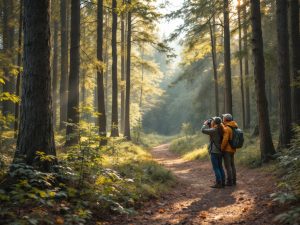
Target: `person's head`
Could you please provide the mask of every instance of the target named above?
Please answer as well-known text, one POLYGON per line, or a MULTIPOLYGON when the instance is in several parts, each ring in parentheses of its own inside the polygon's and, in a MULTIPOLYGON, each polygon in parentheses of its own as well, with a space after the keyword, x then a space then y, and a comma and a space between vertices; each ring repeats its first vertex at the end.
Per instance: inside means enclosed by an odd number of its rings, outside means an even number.
POLYGON ((213 117, 212 120, 212 127, 217 126, 219 126, 222 122, 221 118, 219 117, 213 117))
POLYGON ((222 117, 223 117, 223 121, 224 123, 228 122, 233 121, 233 118, 231 114, 227 113, 228 114, 223 114, 222 117))

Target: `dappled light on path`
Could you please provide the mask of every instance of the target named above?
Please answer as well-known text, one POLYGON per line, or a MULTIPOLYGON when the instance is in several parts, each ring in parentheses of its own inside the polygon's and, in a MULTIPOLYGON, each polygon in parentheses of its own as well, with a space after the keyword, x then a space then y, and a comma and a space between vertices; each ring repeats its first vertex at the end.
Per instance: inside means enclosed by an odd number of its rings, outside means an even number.
POLYGON ((150 224, 163 224, 167 225, 176 224, 204 224, 202 225, 216 224, 220 225, 225 224, 247 224, 251 225, 272 224, 276 224, 272 221, 276 208, 269 195, 275 190, 274 178, 270 175, 266 178, 265 174, 260 170, 255 169, 251 170, 246 168, 238 168, 238 183, 236 187, 227 187, 224 189, 211 189, 210 186, 214 182, 214 178, 211 166, 209 161, 186 161, 179 156, 169 151, 169 145, 165 144, 157 147, 152 150, 152 154, 155 160, 171 171, 177 177, 178 181, 171 192, 163 196, 159 199, 145 203, 137 216, 127 219, 126 222, 119 222, 113 224, 150 224))

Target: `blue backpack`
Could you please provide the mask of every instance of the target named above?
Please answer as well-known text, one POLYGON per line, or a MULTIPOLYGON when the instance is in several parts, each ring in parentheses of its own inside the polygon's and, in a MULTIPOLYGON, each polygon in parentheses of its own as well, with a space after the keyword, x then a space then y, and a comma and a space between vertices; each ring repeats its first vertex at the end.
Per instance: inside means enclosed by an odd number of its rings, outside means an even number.
POLYGON ((232 148, 236 149, 238 148, 242 148, 242 147, 244 143, 244 135, 242 130, 241 129, 229 126, 232 130, 232 138, 233 139, 229 140, 229 144, 230 144, 232 148))

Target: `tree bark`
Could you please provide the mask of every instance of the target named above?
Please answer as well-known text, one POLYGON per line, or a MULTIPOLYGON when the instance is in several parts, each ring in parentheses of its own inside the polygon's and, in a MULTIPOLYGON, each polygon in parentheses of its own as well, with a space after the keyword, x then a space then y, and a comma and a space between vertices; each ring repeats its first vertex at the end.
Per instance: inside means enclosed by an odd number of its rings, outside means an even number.
POLYGON ((230 40, 230 33, 229 14, 229 5, 228 0, 224 0, 223 6, 224 22, 224 62, 225 82, 225 99, 226 99, 225 103, 225 107, 226 113, 230 113, 231 114, 233 113, 232 108, 232 95, 231 66, 231 59, 230 40))
MULTIPOLYGON (((85 107, 86 105, 86 100, 87 92, 85 84, 86 86, 86 76, 87 70, 84 66, 81 70, 81 89, 80 87, 81 97, 82 107, 85 107)), ((84 25, 82 28, 82 49, 86 49, 86 40, 85 42, 86 36, 86 28, 84 25)), ((85 114, 87 113, 83 112, 81 116, 83 119, 86 118, 87 118, 85 114)))
POLYGON ((119 137, 118 118, 118 83, 117 72, 118 74, 117 66, 118 62, 117 55, 117 22, 118 18, 117 11, 117 2, 116 0, 112 0, 112 39, 111 43, 112 47, 112 109, 111 116, 112 114, 111 125, 111 136, 114 137, 119 137))
POLYGON ((278 70, 279 106, 279 130, 280 130, 278 147, 279 149, 288 147, 289 146, 292 134, 291 129, 291 97, 290 80, 289 57, 289 45, 287 8, 287 0, 276 0, 276 21, 277 25, 278 57, 278 70))
MULTIPOLYGON (((105 111, 108 112, 108 93, 109 89, 108 85, 109 77, 109 39, 109 13, 106 13, 105 28, 106 26, 105 33, 105 53, 104 57, 105 64, 106 66, 104 75, 105 79, 105 111)), ((106 125, 107 124, 108 118, 106 118, 106 125)))
POLYGON ((238 4, 237 8, 238 14, 238 21, 239 39, 239 58, 240 76, 240 83, 241 95, 242 113, 242 120, 243 128, 244 130, 246 126, 245 117, 245 113, 244 88, 243 68, 243 64, 242 47, 242 34, 241 17, 241 0, 238 0, 238 4))
POLYGON ((248 57, 249 56, 248 49, 248 32, 247 13, 247 0, 244 0, 243 5, 243 17, 244 21, 243 28, 243 32, 244 38, 243 36, 244 56, 245 78, 246 82, 245 80, 245 128, 249 129, 250 128, 251 118, 251 114, 250 95, 250 91, 249 87, 250 83, 249 66, 249 62, 248 57))
POLYGON ((53 111, 53 119, 54 129, 56 126, 57 108, 57 92, 58 74, 58 29, 59 29, 57 20, 55 20, 54 23, 54 27, 53 46, 53 51, 52 74, 52 93, 53 111))
MULTIPOLYGON (((131 140, 130 127, 130 98, 131 78, 131 35, 132 31, 131 10, 128 11, 127 20, 128 21, 127 24, 128 28, 127 35, 127 57, 126 76, 126 90, 125 109, 125 120, 124 135, 127 140, 131 140)), ((128 0, 129 7, 131 4, 131 0, 128 0)))
POLYGON ((211 25, 211 20, 209 24, 210 30, 211 50, 211 51, 213 66, 214 81, 215 87, 215 114, 218 115, 219 115, 219 99, 218 82, 218 76, 217 65, 216 50, 216 46, 215 29, 215 17, 213 17, 213 21, 211 25))
POLYGON ((255 87, 257 106, 258 115, 259 123, 259 130, 260 144, 261 158, 262 162, 267 162, 271 157, 271 155, 275 154, 275 150, 273 145, 271 133, 270 128, 269 118, 268 105, 265 88, 265 64, 263 50, 263 43, 261 23, 260 0, 251 0, 251 9, 252 35, 252 42, 253 48, 252 48, 254 60, 253 59, 254 65, 255 87))
MULTIPOLYGON (((98 109, 99 116, 98 117, 99 129, 99 133, 101 138, 100 142, 100 146, 106 145, 107 141, 106 136, 106 119, 105 102, 103 78, 104 75, 103 68, 104 65, 102 64, 100 68, 97 69, 97 79, 98 109)), ((98 0, 98 4, 97 23, 97 60, 103 63, 103 4, 103 0, 98 0)))
POLYGON ((299 86, 300 78, 300 46, 299 25, 299 4, 298 0, 290 0, 290 26, 291 32, 290 30, 291 38, 291 49, 292 61, 293 93, 293 99, 292 110, 293 120, 296 124, 300 125, 300 106, 299 102, 300 96, 300 84, 299 86))
MULTIPOLYGON (((3 92, 7 92, 11 94, 14 94, 15 88, 15 81, 14 77, 10 72, 10 68, 9 64, 14 64, 13 60, 14 48, 14 20, 13 22, 14 14, 14 7, 13 0, 4 0, 3 23, 3 51, 6 57, 6 60, 4 70, 5 83, 3 86, 3 92)), ((10 114, 14 114, 14 103, 11 101, 4 101, 3 104, 3 114, 6 115, 10 114)))
MULTIPOLYGON (((125 24, 124 20, 125 20, 124 12, 122 12, 121 17, 121 81, 123 85, 124 84, 125 78, 125 24)), ((125 134, 124 133, 124 126, 125 108, 124 110, 125 104, 125 88, 122 84, 121 90, 121 112, 120 127, 121 133, 125 134)), ((122 3, 125 4, 125 0, 123 0, 122 3)))
MULTIPOLYGON (((20 90, 21 76, 21 72, 22 54, 22 39, 23 21, 23 0, 20 0, 20 8, 19 21, 18 40, 18 49, 17 58, 18 72, 16 86, 16 96, 20 97, 20 90)), ((17 138, 17 137, 19 122, 20 105, 17 101, 17 103, 15 103, 15 112, 14 131, 14 137, 17 138)))
POLYGON ((67 0, 61 0, 60 3, 61 28, 61 69, 60 90, 60 129, 66 128, 65 127, 65 122, 67 122, 67 115, 68 83, 68 42, 67 21, 67 0))
POLYGON ((68 111, 67 113, 68 123, 73 123, 67 125, 66 134, 67 135, 66 144, 68 146, 77 144, 79 141, 78 129, 79 121, 79 79, 80 57, 80 0, 71 0, 71 35, 70 58, 70 71, 68 87, 69 91, 68 92, 68 111))
POLYGON ((20 123, 20 130, 18 135, 17 148, 15 159, 21 156, 25 156, 25 162, 30 165, 39 165, 40 169, 48 171, 52 163, 46 161, 40 162, 36 156, 36 152, 39 151, 46 153, 48 155, 56 155, 55 148, 53 128, 52 111, 51 86, 50 63, 50 14, 50 0, 24 0, 24 72, 22 82, 22 99, 20 111, 21 112, 20 123))

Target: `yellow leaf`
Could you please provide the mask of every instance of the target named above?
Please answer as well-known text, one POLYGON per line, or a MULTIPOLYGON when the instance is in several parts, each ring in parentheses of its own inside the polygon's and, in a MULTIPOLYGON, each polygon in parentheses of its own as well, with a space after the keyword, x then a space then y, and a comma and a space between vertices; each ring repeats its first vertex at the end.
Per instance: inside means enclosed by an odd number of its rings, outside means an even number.
POLYGON ((56 224, 64 224, 64 219, 62 217, 58 216, 57 218, 56 216, 56 224))

